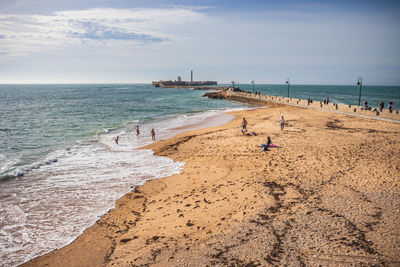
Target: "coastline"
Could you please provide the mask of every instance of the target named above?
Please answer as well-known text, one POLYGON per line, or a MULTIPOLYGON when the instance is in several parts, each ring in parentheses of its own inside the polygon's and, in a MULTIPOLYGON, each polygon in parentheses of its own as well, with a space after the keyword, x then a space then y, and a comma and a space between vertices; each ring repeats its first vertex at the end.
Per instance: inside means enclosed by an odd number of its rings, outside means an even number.
POLYGON ((68 246, 29 261, 21 266, 66 265, 72 266, 133 265, 146 264, 164 266, 222 264, 252 264, 270 265, 330 263, 377 263, 399 264, 399 231, 396 221, 400 218, 399 195, 399 175, 398 162, 391 161, 389 155, 396 159, 399 155, 399 126, 391 123, 283 105, 272 105, 267 109, 246 110, 231 112, 236 116, 234 120, 221 126, 187 131, 169 139, 160 141, 145 147, 153 150, 157 155, 170 157, 176 161, 184 161, 186 165, 180 174, 148 182, 118 200, 115 207, 68 246), (265 141, 267 134, 281 147, 267 152, 261 152, 255 146, 265 141), (259 136, 241 136, 239 129, 241 117, 248 118, 250 130, 257 132, 259 136), (278 122, 281 115, 285 116, 288 125, 284 131, 280 131, 278 122), (379 151, 372 156, 371 151, 379 151))

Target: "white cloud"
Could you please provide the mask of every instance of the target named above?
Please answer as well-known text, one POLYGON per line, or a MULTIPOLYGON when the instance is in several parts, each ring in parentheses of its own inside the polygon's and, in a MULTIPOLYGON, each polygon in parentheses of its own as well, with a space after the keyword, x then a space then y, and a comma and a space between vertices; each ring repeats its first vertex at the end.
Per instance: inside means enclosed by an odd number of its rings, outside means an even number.
POLYGON ((0 14, 0 55, 17 56, 27 55, 42 50, 48 49, 51 47, 56 48, 68 44, 77 44, 91 42, 99 42, 104 45, 112 41, 122 41, 142 44, 156 43, 174 39, 179 37, 176 32, 169 31, 169 28, 173 28, 177 25, 191 23, 204 20, 205 16, 194 8, 145 9, 113 9, 97 8, 95 9, 73 11, 63 11, 55 12, 54 15, 16 15, 0 14))

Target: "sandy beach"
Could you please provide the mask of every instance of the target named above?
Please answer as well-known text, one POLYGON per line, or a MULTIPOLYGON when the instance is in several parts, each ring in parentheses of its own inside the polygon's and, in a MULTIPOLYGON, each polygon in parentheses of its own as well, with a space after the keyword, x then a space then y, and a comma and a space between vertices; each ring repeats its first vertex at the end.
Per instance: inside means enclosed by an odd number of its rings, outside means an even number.
POLYGON ((269 108, 262 108, 232 112, 236 119, 221 126, 188 131, 167 140, 157 142, 147 147, 151 149, 158 155, 186 163, 180 174, 162 179, 150 181, 118 200, 115 207, 68 246, 32 260, 21 266, 319 266, 400 266, 400 124, 330 112, 276 104, 270 104, 269 108), (257 132, 256 136, 243 136, 240 131, 242 117, 247 118, 249 131, 257 132), (262 153, 257 146, 266 142, 269 135, 276 147, 262 153), (284 130, 280 130, 279 119, 285 117, 286 123, 284 130))

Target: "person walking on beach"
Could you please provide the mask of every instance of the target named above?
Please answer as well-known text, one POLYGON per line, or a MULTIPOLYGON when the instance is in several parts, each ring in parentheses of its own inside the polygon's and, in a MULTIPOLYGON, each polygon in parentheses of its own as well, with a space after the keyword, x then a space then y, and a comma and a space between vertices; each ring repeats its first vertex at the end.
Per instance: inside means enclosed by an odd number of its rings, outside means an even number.
POLYGON ((285 120, 284 122, 284 117, 282 116, 280 120, 280 125, 282 131, 284 128, 285 120))
POLYGON ((140 136, 140 133, 139 126, 136 126, 137 137, 139 134, 140 136))
POLYGON ((391 101, 390 100, 388 107, 390 113, 392 113, 393 106, 393 102, 391 101))
POLYGON ((247 125, 248 123, 246 119, 244 118, 243 117, 242 124, 242 129, 247 131, 247 125))
POLYGON ((384 103, 385 102, 381 101, 379 106, 380 112, 382 112, 384 108, 384 103))
POLYGON ((119 137, 118 135, 115 139, 115 143, 118 144, 119 142, 119 137))
POLYGON ((155 132, 154 127, 151 131, 152 140, 155 141, 155 132))

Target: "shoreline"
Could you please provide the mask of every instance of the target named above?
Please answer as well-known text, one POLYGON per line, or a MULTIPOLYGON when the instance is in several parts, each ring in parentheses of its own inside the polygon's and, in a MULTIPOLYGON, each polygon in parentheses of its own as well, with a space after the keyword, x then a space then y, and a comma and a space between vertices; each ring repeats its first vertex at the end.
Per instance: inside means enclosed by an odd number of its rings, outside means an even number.
MULTIPOLYGON (((161 137, 157 142, 167 140, 185 132, 192 130, 219 126, 228 123, 234 119, 234 115, 229 115, 228 113, 238 109, 243 110, 247 108, 233 108, 235 109, 202 111, 200 114, 208 113, 212 114, 205 117, 201 120, 195 119, 195 123, 184 124, 186 125, 168 129, 170 133, 171 132, 175 132, 173 134, 169 133, 161 137)), ((90 225, 81 229, 79 235, 69 240, 66 244, 61 247, 53 249, 41 255, 36 256, 23 263, 16 266, 20 266, 27 263, 32 260, 36 258, 58 250, 68 246, 72 243, 88 229, 92 227, 107 214, 112 210, 115 209, 115 204, 114 207, 110 208, 101 214, 97 216, 98 218, 90 225)), ((161 178, 155 178, 148 180, 144 181, 144 184, 139 184, 134 187, 132 186, 130 191, 122 195, 117 199, 116 198, 115 203, 129 193, 144 185, 146 183, 153 180, 163 179, 170 176, 166 176, 161 178)), ((147 147, 155 143, 150 141, 148 144, 145 144, 139 147, 135 147, 134 149, 141 150, 150 150, 154 153, 151 149, 147 147)), ((196 116, 196 113, 189 113, 185 115, 196 116)), ((160 138, 160 136, 157 137, 160 138)))
MULTIPOLYGON (((345 245, 333 240, 335 252, 353 256, 353 262, 400 262, 396 256, 399 230, 393 223, 396 218, 386 219, 384 227, 378 221, 387 215, 388 205, 399 200, 396 162, 392 163, 379 154, 377 159, 362 159, 355 152, 367 149, 357 146, 367 140, 368 149, 382 148, 370 141, 378 138, 383 144, 383 149, 390 149, 396 159, 399 154, 399 126, 391 123, 359 118, 353 118, 340 114, 328 114, 323 112, 282 105, 272 105, 267 109, 261 109, 234 111, 235 119, 221 126, 186 131, 173 137, 144 147, 153 150, 156 155, 169 157, 176 161, 185 161, 185 166, 180 174, 147 182, 118 200, 115 209, 111 210, 70 244, 65 247, 33 259, 21 266, 55 265, 66 264, 71 266, 94 265, 137 265, 144 264, 157 265, 250 263, 279 264, 314 263, 305 251, 312 251, 322 263, 327 254, 321 252, 321 246, 311 245, 312 239, 304 236, 305 250, 295 250, 297 257, 286 256, 286 250, 293 250, 290 231, 304 229, 300 223, 315 213, 319 224, 312 228, 319 236, 324 234, 317 230, 323 225, 330 225, 323 217, 332 213, 347 235, 340 239, 345 245), (273 144, 276 139, 280 148, 262 154, 255 146, 263 142, 267 134, 272 136, 273 144), (327 201, 316 200, 326 196, 315 193, 317 186, 331 188, 326 193, 335 203, 344 205, 351 211, 338 210, 327 201), (370 197, 372 190, 380 189, 382 194, 392 191, 383 207, 369 207, 379 201, 370 197), (253 137, 239 135, 240 119, 245 116, 248 120, 250 129, 260 134, 253 137), (360 214, 344 203, 336 203, 344 197, 358 203, 367 214, 360 214), (373 176, 362 170, 363 177, 353 170, 349 161, 369 170, 375 169, 373 176), (287 128, 281 133, 278 124, 280 115, 284 115, 288 123, 287 128), (353 173, 355 182, 349 184, 345 183, 347 175, 343 170, 353 173), (260 242, 265 248, 247 238, 260 236, 264 238, 260 242), (384 244, 376 239, 383 234, 384 238, 395 236, 384 244), (337 139, 335 144, 326 143, 326 136, 337 139), (385 165, 394 177, 385 177, 385 165), (343 133, 347 138, 334 135, 335 130, 343 133), (370 184, 362 183, 366 176, 371 179, 370 184), (234 248, 241 248, 242 257, 238 255, 234 248), (379 182, 378 178, 384 177, 386 186, 379 182), (365 239, 368 231, 373 233, 369 240, 365 239), (317 159, 313 153, 307 153, 307 149, 319 154, 317 159), (366 134, 365 140, 360 140, 360 134, 366 134), (321 211, 307 206, 320 206, 321 211), (294 210, 305 211, 298 215, 294 210), (339 191, 336 187, 337 183, 341 186, 339 191), (326 135, 321 137, 319 130, 326 135), (356 228, 348 229, 352 224, 356 228), (382 161, 378 166, 375 161, 382 161), (326 151, 320 154, 321 149, 326 151)), ((331 247, 330 243, 322 242, 324 247, 331 247)), ((338 255, 324 260, 330 262, 338 255)), ((400 217, 398 209, 394 214, 400 217)), ((332 236, 339 235, 334 230, 332 236)))

